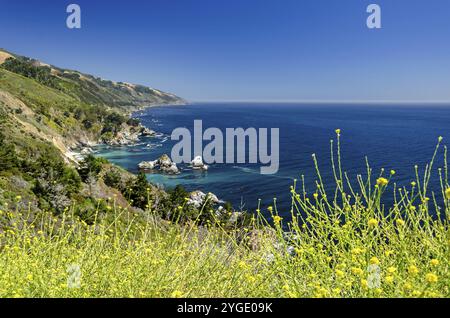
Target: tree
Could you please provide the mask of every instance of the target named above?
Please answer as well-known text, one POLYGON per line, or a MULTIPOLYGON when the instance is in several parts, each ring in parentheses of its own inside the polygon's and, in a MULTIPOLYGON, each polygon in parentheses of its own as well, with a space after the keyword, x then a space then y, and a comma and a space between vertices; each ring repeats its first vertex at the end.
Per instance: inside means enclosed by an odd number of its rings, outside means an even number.
POLYGON ((0 133, 0 171, 8 171, 14 168, 19 166, 19 159, 18 159, 16 154, 14 145, 8 144, 5 143, 5 139, 4 135, 0 133))
POLYGON ((81 180, 79 175, 76 170, 66 165, 61 158, 49 155, 44 153, 34 162, 28 162, 27 164, 29 173, 34 177, 35 181, 33 191, 37 197, 47 204, 56 211, 60 212, 71 204, 71 198, 80 191, 81 184, 81 180))
POLYGON ((111 169, 107 171, 103 177, 103 180, 106 185, 110 187, 115 188, 120 190, 122 187, 122 181, 121 176, 117 168, 111 168, 111 169))
POLYGON ((141 171, 136 178, 128 183, 125 193, 131 204, 131 205, 142 209, 146 209, 149 203, 149 192, 146 190, 151 186, 147 180, 146 175, 141 171))
POLYGON ((89 178, 97 180, 98 176, 100 173, 102 169, 103 164, 107 162, 106 160, 101 158, 97 158, 92 155, 88 155, 80 164, 80 166, 78 170, 78 172, 83 182, 86 182, 89 178))

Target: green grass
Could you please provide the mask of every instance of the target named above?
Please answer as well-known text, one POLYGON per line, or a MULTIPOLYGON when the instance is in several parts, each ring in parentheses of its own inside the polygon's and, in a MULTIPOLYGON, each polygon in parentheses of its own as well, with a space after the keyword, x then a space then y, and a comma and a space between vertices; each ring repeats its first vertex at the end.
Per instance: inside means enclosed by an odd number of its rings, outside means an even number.
POLYGON ((201 227, 194 222, 181 225, 163 221, 150 210, 135 215, 118 208, 112 200, 108 202, 110 214, 98 216, 92 226, 80 222, 70 210, 56 218, 47 214, 31 218, 26 210, 2 211, 0 217, 4 224, 8 224, 0 234, 0 297, 449 297, 450 280, 448 263, 450 238, 448 229, 450 194, 448 181, 446 148, 444 148, 445 166, 438 169, 443 192, 431 193, 428 187, 435 157, 441 153, 440 139, 433 158, 422 177, 417 173, 406 188, 395 187, 395 171, 373 175, 370 166, 366 177, 358 176, 355 188, 341 167, 339 145, 337 156, 332 153, 332 164, 336 182, 334 191, 326 194, 317 168, 317 189, 311 195, 306 192, 300 180, 292 188, 292 221, 286 222, 277 215, 276 204, 267 211, 258 211, 249 227, 224 230, 221 222, 201 227), (396 191, 395 202, 391 207, 384 206, 382 198, 385 191, 396 191), (274 226, 267 226, 267 221, 261 216, 263 212, 271 212, 274 226), (439 205, 438 217, 433 217, 439 205), (79 268, 81 275, 78 281, 77 274, 79 268))

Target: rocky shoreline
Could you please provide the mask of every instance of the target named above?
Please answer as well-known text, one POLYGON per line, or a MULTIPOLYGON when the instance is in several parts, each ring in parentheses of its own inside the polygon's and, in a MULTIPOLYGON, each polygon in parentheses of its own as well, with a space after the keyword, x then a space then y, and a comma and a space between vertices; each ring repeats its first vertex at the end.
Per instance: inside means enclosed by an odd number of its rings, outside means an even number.
MULTIPOLYGON (((69 147, 69 151, 65 153, 66 158, 76 163, 83 159, 87 155, 95 153, 94 147, 105 145, 113 147, 128 146, 136 144, 139 142, 141 137, 153 137, 157 135, 157 132, 145 126, 140 123, 134 126, 126 123, 123 123, 120 130, 113 135, 102 136, 97 140, 94 141, 90 138, 86 136, 81 136, 74 145, 69 147)), ((181 100, 181 102, 169 104, 153 104, 145 106, 139 106, 125 113, 127 117, 131 119, 136 114, 150 108, 159 107, 164 107, 188 105, 188 101, 181 100)))
POLYGON ((140 124, 136 127, 127 125, 124 124, 119 132, 116 133, 116 135, 109 138, 100 137, 98 140, 94 141, 87 139, 78 140, 74 146, 70 147, 68 151, 65 153, 65 157, 77 164, 87 156, 95 153, 95 147, 103 145, 113 147, 128 146, 133 145, 139 142, 141 137, 150 137, 158 135, 156 132, 140 124))

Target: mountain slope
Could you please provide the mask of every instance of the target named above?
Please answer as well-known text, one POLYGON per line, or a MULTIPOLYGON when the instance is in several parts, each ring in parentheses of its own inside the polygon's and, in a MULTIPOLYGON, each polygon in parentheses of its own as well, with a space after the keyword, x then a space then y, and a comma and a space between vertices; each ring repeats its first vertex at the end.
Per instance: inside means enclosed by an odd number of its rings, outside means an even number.
POLYGON ((8 70, 25 76, 34 78, 46 85, 60 90, 84 103, 99 104, 111 107, 120 108, 127 111, 143 107, 155 105, 176 104, 184 104, 186 102, 178 96, 155 89, 144 86, 121 82, 115 82, 103 79, 87 74, 72 70, 65 69, 50 65, 34 59, 13 54, 13 53, 0 49, 0 63, 1 67, 8 70))

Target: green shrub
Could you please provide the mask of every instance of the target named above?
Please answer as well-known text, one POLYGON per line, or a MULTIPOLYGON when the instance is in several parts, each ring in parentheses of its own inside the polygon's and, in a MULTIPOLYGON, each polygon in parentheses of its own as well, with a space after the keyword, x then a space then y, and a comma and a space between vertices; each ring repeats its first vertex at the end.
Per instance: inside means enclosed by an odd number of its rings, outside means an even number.
POLYGON ((135 179, 129 180, 126 186, 124 193, 126 197, 129 201, 132 206, 140 208, 145 210, 149 208, 149 204, 151 200, 150 195, 150 185, 147 180, 146 175, 142 172, 140 172, 135 179))
POLYGON ((28 170, 34 181, 33 191, 37 198, 39 199, 41 208, 47 209, 49 206, 56 212, 62 212, 63 210, 71 205, 73 196, 78 193, 81 187, 81 179, 77 171, 72 168, 67 166, 62 159, 43 155, 35 161, 28 164, 28 170))
POLYGON ((99 175, 102 170, 103 164, 105 164, 109 161, 103 158, 96 158, 96 157, 92 155, 88 155, 80 164, 78 170, 78 172, 83 182, 85 182, 90 178, 94 178, 92 179, 97 180, 99 175))
POLYGON ((3 171, 9 171, 20 166, 20 161, 17 157, 14 145, 6 143, 4 135, 0 132, 0 172, 3 171))
POLYGON ((104 183, 108 186, 117 189, 121 190, 122 188, 122 180, 121 175, 117 168, 113 167, 112 167, 104 174, 103 179, 104 183))

